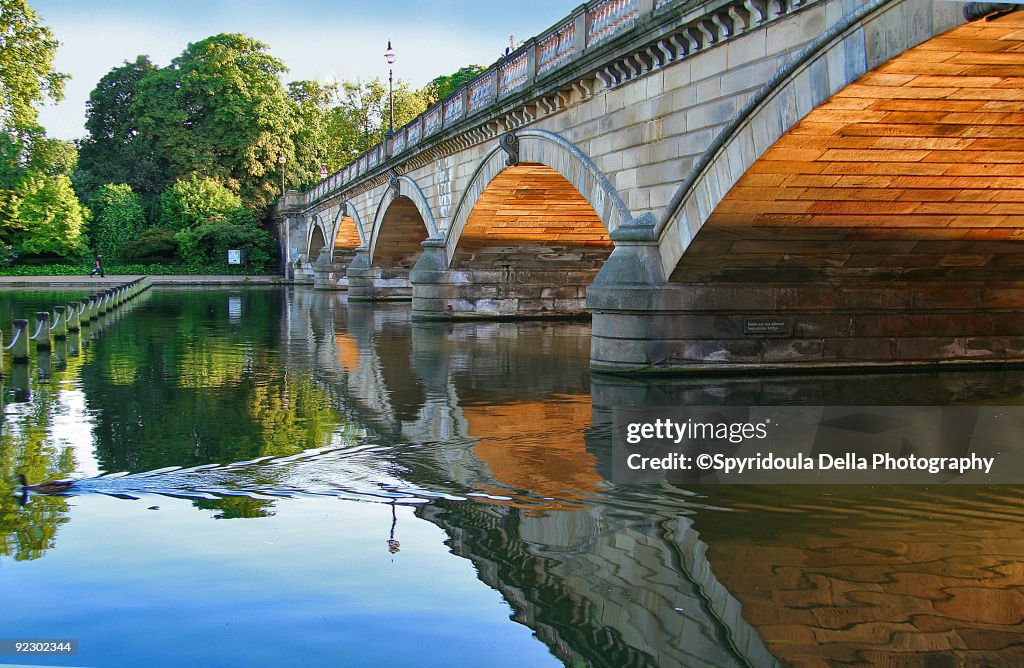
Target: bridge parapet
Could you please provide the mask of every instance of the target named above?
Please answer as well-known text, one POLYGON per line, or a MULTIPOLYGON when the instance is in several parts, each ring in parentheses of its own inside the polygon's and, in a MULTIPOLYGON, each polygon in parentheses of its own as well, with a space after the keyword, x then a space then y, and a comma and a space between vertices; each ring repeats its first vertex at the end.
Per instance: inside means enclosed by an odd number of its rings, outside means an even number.
POLYGON ((711 0, 703 3, 692 0, 592 0, 538 36, 527 40, 521 47, 408 124, 396 130, 393 137, 374 146, 303 195, 302 204, 306 209, 344 192, 384 179, 388 170, 399 169, 423 153, 454 139, 466 147, 564 109, 573 95, 590 97, 596 85, 613 88, 652 72, 824 0, 711 0))

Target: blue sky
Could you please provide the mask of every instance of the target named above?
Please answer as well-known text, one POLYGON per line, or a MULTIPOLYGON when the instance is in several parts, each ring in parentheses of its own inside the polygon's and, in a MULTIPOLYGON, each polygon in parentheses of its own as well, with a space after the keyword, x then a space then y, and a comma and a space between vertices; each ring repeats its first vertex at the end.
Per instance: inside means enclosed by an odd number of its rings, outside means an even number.
POLYGON ((394 75, 419 87, 438 75, 449 73, 467 64, 489 64, 503 51, 513 34, 517 42, 539 34, 568 15, 581 1, 555 0, 520 2, 445 0, 336 1, 306 0, 270 2, 263 0, 181 0, 156 3, 109 0, 29 0, 61 43, 56 60, 57 70, 73 75, 66 87, 64 102, 42 108, 39 118, 51 137, 70 139, 82 136, 86 99, 100 77, 113 67, 144 53, 162 67, 181 52, 187 44, 221 32, 242 32, 269 44, 271 53, 291 68, 286 79, 369 79, 388 76, 383 54, 389 37, 398 55, 394 75))

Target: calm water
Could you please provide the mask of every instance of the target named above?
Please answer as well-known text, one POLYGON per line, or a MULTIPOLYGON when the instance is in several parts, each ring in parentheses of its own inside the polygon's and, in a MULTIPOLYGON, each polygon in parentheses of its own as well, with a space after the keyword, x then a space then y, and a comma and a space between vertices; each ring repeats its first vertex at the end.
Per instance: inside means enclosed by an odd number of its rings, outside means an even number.
MULTIPOLYGON (((349 305, 333 292, 250 290, 155 291, 93 332, 5 377, 0 442, 0 638, 78 638, 78 657, 0 657, 0 662, 87 666, 339 666, 726 666, 874 664, 899 665, 1024 664, 1024 495, 1019 487, 614 486, 610 481, 611 407, 622 405, 723 404, 1024 404, 1024 371, 649 383, 590 377, 588 324, 497 323, 430 325, 409 322, 409 305, 349 305), (126 472, 127 476, 86 480, 72 497, 33 497, 22 507, 11 490, 21 471, 32 480, 126 472), (144 477, 130 474, 180 466, 144 477)), ((9 321, 79 295, 21 293, 0 295, 0 327, 9 333, 9 321)))

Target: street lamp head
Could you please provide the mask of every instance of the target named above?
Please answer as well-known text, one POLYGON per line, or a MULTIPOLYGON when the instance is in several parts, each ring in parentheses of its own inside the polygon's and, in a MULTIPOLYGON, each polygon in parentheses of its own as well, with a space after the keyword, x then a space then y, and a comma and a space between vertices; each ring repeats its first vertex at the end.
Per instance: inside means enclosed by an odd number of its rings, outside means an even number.
POLYGON ((390 65, 394 64, 396 60, 396 54, 392 46, 391 41, 389 38, 387 49, 384 55, 387 62, 390 65))
POLYGON ((279 152, 277 160, 279 164, 283 165, 287 162, 287 158, 283 152, 279 152))

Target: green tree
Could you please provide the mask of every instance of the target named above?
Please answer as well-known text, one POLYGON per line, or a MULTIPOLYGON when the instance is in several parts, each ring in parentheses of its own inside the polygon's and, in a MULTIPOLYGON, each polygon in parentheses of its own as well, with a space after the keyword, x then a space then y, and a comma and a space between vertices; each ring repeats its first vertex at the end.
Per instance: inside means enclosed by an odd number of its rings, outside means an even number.
POLYGON ((234 212, 243 209, 241 198, 217 180, 192 174, 189 178, 178 180, 160 196, 160 225, 173 230, 182 230, 202 225, 211 222, 223 222, 234 212))
POLYGON ((48 241, 55 225, 66 224, 53 218, 59 213, 39 209, 39 203, 54 198, 65 209, 79 217, 66 222, 67 228, 77 228, 65 246, 76 247, 82 212, 74 212, 62 198, 63 183, 53 180, 73 169, 75 150, 66 142, 47 139, 43 130, 37 123, 37 105, 47 100, 59 101, 67 75, 54 71, 53 60, 58 43, 50 30, 24 0, 0 0, 0 254, 5 260, 17 254, 18 249, 45 248, 61 246, 56 240, 48 241), (38 222, 44 229, 35 230, 30 227, 38 222))
POLYGON ((189 45, 169 66, 139 80, 133 107, 140 133, 149 139, 168 164, 173 175, 179 177, 195 172, 220 180, 252 206, 266 205, 277 197, 279 186, 276 176, 278 154, 283 152, 289 163, 295 164, 294 136, 296 115, 280 78, 287 70, 281 61, 269 55, 265 44, 240 34, 219 34, 189 45))
POLYGON ((135 103, 140 82, 157 71, 147 56, 139 55, 136 60, 111 69, 96 85, 86 105, 86 136, 80 144, 79 171, 74 178, 79 194, 87 199, 99 188, 108 183, 123 183, 129 185, 133 191, 149 199, 156 197, 173 181, 167 161, 158 153, 149 138, 140 134, 136 117, 135 103))
MULTIPOLYGON (((388 127, 389 105, 387 84, 378 78, 367 82, 342 82, 338 105, 333 109, 329 123, 330 130, 347 150, 343 162, 347 163, 364 151, 382 140, 388 127)), ((395 129, 399 129, 425 111, 427 107, 425 93, 413 90, 407 82, 399 80, 394 85, 395 129)))
POLYGON ((427 105, 432 106, 450 95, 476 77, 486 71, 487 67, 479 65, 469 65, 452 74, 439 76, 428 83, 422 91, 427 105))
POLYGON ((97 190, 89 202, 92 213, 92 232, 90 236, 95 250, 109 257, 121 257, 122 248, 140 233, 145 223, 144 209, 141 197, 132 191, 128 184, 106 184, 97 190))
POLYGON ((335 133, 331 124, 332 110, 338 98, 338 83, 326 84, 314 81, 299 81, 288 84, 288 95, 293 103, 297 122, 293 139, 296 158, 294 165, 288 165, 288 171, 293 179, 303 185, 308 185, 319 181, 319 168, 324 165, 333 172, 346 164, 349 153, 346 149, 345 138, 335 133))
POLYGON ((14 192, 13 210, 16 227, 24 233, 20 246, 23 252, 30 255, 79 256, 85 251, 85 240, 82 230, 89 215, 88 209, 81 205, 75 194, 69 177, 62 175, 48 177, 35 173, 28 173, 14 192))
POLYGON ((54 71, 53 60, 58 44, 50 29, 41 23, 39 17, 24 0, 0 0, 0 125, 7 132, 17 132, 36 125, 37 105, 48 99, 58 101, 62 99, 64 83, 68 76, 54 71))

